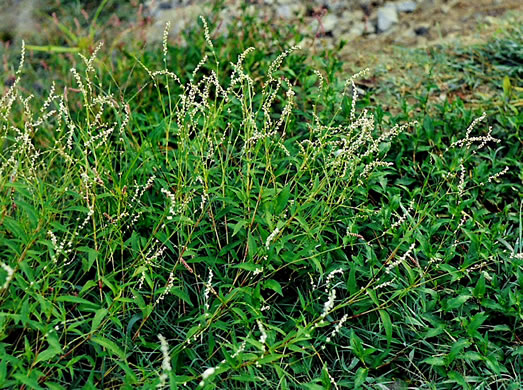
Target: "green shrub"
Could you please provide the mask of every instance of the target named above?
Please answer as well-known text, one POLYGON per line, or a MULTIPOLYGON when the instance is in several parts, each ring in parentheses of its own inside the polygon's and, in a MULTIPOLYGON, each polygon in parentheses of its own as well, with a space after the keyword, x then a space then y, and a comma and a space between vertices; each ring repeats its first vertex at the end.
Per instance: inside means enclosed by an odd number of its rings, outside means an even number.
POLYGON ((49 388, 178 387, 229 388, 351 388, 393 385, 453 387, 482 386, 485 380, 516 388, 520 380, 521 348, 514 343, 521 329, 521 238, 509 252, 503 252, 500 237, 509 229, 484 208, 478 208, 477 197, 499 195, 505 167, 490 167, 487 147, 499 142, 490 132, 478 133, 478 120, 458 136, 437 139, 434 147, 416 148, 419 163, 405 164, 406 139, 419 132, 432 141, 437 137, 432 119, 385 125, 384 115, 356 109, 358 90, 353 81, 365 71, 343 83, 324 79, 322 72, 305 65, 295 74, 292 47, 271 61, 254 64, 256 79, 245 70, 251 49, 245 50, 233 64, 222 61, 204 23, 207 56, 183 76, 169 71, 169 49, 164 41, 164 63, 158 71, 138 59, 142 83, 131 96, 121 97, 96 64, 97 50, 71 71, 75 83, 64 94, 52 87, 44 101, 34 105, 21 87, 20 71, 1 101, 0 250, 1 260, 0 383, 4 387, 49 388))

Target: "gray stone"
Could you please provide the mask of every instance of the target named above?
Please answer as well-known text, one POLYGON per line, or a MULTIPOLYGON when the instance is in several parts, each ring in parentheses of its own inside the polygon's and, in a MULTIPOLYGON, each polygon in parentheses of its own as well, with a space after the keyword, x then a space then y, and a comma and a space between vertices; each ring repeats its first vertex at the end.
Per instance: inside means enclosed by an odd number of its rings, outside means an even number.
POLYGON ((428 34, 429 32, 429 27, 427 26, 422 25, 415 28, 414 31, 417 36, 424 36, 428 34))
POLYGON ((339 12, 346 8, 347 8, 347 6, 346 1, 342 0, 328 0, 326 1, 324 0, 322 5, 328 7, 328 9, 332 12, 339 12))
POLYGON ((370 7, 371 5, 371 0, 358 0, 358 2, 359 6, 364 8, 365 7, 370 7))
POLYGON ((362 21, 364 18, 364 12, 360 9, 357 9, 353 10, 344 10, 341 16, 343 23, 348 23, 354 21, 362 21))
POLYGON ((334 30, 334 29, 338 23, 339 22, 337 16, 329 13, 324 17, 323 17, 321 21, 325 32, 329 32, 334 30))
POLYGON ((318 19, 314 18, 316 19, 312 19, 307 27, 308 34, 309 33, 316 34, 321 33, 319 24, 318 19))
POLYGON ((286 19, 290 19, 293 15, 292 9, 290 5, 284 4, 285 5, 281 5, 276 8, 276 16, 280 18, 286 19))
POLYGON ((164 10, 173 8, 172 4, 169 2, 164 2, 160 3, 158 7, 160 10, 164 10))
POLYGON ((37 33, 38 27, 32 14, 38 12, 43 12, 42 5, 35 0, 4 0, 0 9, 0 41, 7 40, 12 40, 18 37, 29 37, 37 33))
POLYGON ((395 24, 398 22, 398 15, 395 6, 385 6, 378 9, 377 16, 377 31, 378 33, 387 31, 395 24))
POLYGON ((417 7, 417 3, 414 1, 410 0, 408 1, 403 1, 399 3, 396 3, 396 10, 399 12, 413 12, 415 11, 417 7))
POLYGON ((349 34, 357 36, 360 36, 364 34, 365 30, 365 23, 361 21, 358 21, 354 23, 349 31, 349 34))

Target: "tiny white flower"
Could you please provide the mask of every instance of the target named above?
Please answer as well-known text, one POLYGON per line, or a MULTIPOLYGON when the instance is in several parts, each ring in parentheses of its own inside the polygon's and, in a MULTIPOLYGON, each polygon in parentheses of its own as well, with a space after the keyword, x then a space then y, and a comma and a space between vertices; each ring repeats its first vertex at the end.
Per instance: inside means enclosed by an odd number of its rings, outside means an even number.
POLYGON ((202 373, 202 380, 205 380, 209 377, 214 374, 216 369, 213 367, 211 367, 207 369, 202 373))
POLYGON ((270 244, 279 233, 280 232, 279 228, 276 227, 274 231, 267 237, 266 243, 266 247, 267 251, 270 247, 270 244))

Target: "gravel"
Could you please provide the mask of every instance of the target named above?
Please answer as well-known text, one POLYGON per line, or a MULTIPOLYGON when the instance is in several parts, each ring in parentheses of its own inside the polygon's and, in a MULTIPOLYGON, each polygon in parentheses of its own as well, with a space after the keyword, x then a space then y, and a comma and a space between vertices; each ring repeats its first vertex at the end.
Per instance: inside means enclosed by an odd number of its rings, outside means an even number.
MULTIPOLYGON (((302 32, 311 36, 321 36, 331 40, 343 39, 364 36, 371 38, 387 32, 409 17, 408 13, 413 13, 424 0, 393 1, 379 0, 307 0, 303 1, 291 0, 235 0, 226 2, 218 17, 223 21, 230 21, 241 16, 243 5, 247 14, 258 13, 262 20, 290 22, 304 20, 296 25, 304 26, 302 32)), ((171 21, 171 35, 177 35, 184 29, 195 25, 200 14, 204 15, 208 13, 208 3, 204 0, 148 0, 146 4, 146 11, 153 21, 147 39, 155 41, 161 40, 164 26, 167 21, 171 21)))

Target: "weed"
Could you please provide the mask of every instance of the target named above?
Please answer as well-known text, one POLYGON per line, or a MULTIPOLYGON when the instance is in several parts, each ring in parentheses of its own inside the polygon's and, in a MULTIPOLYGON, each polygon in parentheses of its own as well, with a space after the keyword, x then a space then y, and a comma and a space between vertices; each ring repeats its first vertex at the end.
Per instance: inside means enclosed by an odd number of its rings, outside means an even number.
POLYGON ((55 86, 39 101, 24 92, 22 65, 1 99, 0 254, 1 258, 0 381, 3 387, 56 388, 72 387, 335 388, 409 386, 517 388, 521 382, 521 209, 518 176, 520 149, 502 144, 504 129, 497 123, 486 130, 480 126, 488 117, 466 111, 459 100, 439 106, 442 117, 413 117, 409 106, 397 118, 369 106, 368 98, 358 104, 355 76, 344 82, 334 77, 335 64, 321 71, 305 64, 297 46, 269 59, 255 48, 228 48, 223 41, 211 42, 211 25, 202 17, 203 40, 193 63, 175 60, 176 72, 168 66, 184 52, 163 42, 162 51, 129 56, 138 65, 133 71, 140 83, 117 95, 119 75, 105 76, 102 46, 73 67, 63 94, 55 86), (222 60, 223 51, 236 53, 235 59, 222 60))

